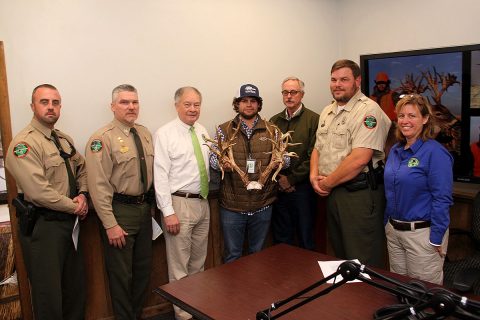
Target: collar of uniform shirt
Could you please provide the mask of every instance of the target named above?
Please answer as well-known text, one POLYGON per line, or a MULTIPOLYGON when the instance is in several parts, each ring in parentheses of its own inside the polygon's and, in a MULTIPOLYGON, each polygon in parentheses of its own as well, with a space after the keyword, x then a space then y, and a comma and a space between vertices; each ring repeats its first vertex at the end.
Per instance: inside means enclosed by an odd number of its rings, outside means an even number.
POLYGON ((126 125, 120 121, 116 119, 114 119, 113 122, 114 126, 118 127, 125 135, 126 136, 128 136, 130 132, 130 128, 132 127, 126 125))
POLYGON ((33 118, 31 122, 32 127, 33 127, 41 132, 43 135, 49 139, 51 138, 51 131, 56 129, 51 129, 47 127, 40 123, 37 119, 33 118))
MULTIPOLYGON (((357 102, 361 101, 364 97, 366 97, 359 89, 356 94, 343 106, 343 110, 347 111, 351 111, 353 109, 357 102)), ((331 106, 331 108, 330 112, 334 112, 338 110, 337 109, 338 104, 335 100, 331 106)))

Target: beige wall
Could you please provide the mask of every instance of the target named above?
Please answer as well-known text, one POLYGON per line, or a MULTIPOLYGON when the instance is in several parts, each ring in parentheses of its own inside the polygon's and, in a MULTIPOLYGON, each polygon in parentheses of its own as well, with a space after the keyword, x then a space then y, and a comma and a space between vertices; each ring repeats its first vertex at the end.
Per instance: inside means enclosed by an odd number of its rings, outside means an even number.
POLYGON ((359 62, 359 56, 363 54, 369 54, 465 45, 480 43, 479 21, 480 1, 476 0, 402 0, 398 1, 392 0, 364 0, 360 1, 352 0, 342 0, 337 15, 340 25, 339 32, 342 36, 339 45, 339 51, 341 55, 359 62))
POLYGON ((328 68, 337 56, 337 36, 330 31, 337 5, 329 0, 261 0, 200 0, 152 0, 138 1, 110 0, 92 1, 31 0, 19 1, 0 0, 0 38, 5 44, 11 109, 14 135, 30 120, 29 96, 34 85, 46 82, 56 85, 62 94, 63 102, 62 117, 57 126, 75 137, 79 151, 83 149, 90 134, 112 118, 109 106, 111 89, 121 83, 131 83, 139 89, 141 113, 139 121, 153 131, 174 117, 173 94, 179 86, 194 85, 204 94, 201 121, 213 134, 214 126, 233 117, 232 99, 241 84, 251 82, 258 85, 265 102, 262 114, 269 117, 282 108, 280 84, 285 76, 296 75, 304 79, 307 84, 305 102, 317 111, 329 101, 328 68))
POLYGON ((119 83, 131 83, 139 89, 142 109, 139 121, 153 131, 175 116, 172 100, 174 90, 180 86, 191 85, 198 87, 204 95, 201 121, 212 134, 214 126, 232 117, 231 100, 241 83, 252 82, 258 85, 265 102, 262 116, 269 117, 282 108, 279 84, 287 75, 296 75, 304 79, 307 85, 306 104, 319 112, 330 100, 328 86, 330 65, 338 58, 349 58, 358 62, 360 54, 365 54, 480 43, 478 20, 480 4, 477 0, 410 0, 396 1, 374 0, 181 0, 144 0, 140 1, 112 0, 93 1, 29 0, 18 1, 0 0, 0 40, 5 42, 13 132, 17 133, 30 120, 29 98, 32 88, 37 84, 47 82, 57 85, 63 96, 63 114, 58 126, 74 136, 80 151, 92 132, 112 118, 109 108, 110 90, 119 83))

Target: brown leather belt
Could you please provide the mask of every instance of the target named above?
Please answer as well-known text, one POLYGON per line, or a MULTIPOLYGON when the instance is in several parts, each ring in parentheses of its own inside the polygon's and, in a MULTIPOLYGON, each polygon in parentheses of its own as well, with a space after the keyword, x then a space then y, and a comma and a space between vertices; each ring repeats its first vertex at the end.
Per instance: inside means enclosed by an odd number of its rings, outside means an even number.
POLYGON ((185 198, 202 198, 200 194, 187 193, 176 191, 178 192, 174 192, 172 195, 185 198))
POLYGON ((400 231, 416 231, 414 230, 430 227, 431 223, 430 221, 412 222, 407 222, 397 221, 390 218, 389 221, 393 228, 400 231))

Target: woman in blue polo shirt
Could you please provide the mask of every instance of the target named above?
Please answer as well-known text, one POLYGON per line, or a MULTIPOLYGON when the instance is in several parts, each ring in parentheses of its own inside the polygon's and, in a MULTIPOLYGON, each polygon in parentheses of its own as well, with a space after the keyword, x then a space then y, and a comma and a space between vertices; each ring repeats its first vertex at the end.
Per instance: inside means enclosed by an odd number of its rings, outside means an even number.
POLYGON ((443 265, 448 243, 449 209, 452 204, 452 193, 453 175, 452 171, 453 159, 449 153, 441 144, 434 140, 434 126, 431 108, 426 98, 416 94, 403 97, 396 105, 398 124, 396 135, 398 142, 391 149, 386 164, 384 177, 385 181, 386 207, 384 221, 389 255, 390 271, 441 285, 443 281, 443 265))

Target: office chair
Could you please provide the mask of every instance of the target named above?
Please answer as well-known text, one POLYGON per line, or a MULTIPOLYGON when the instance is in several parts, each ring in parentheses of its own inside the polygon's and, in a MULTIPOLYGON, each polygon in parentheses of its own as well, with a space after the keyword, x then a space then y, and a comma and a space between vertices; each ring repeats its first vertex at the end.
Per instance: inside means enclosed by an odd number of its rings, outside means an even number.
POLYGON ((463 259, 456 261, 449 261, 446 259, 444 266, 444 285, 451 288, 464 292, 471 291, 476 295, 480 295, 480 192, 475 197, 473 203, 473 211, 471 225, 471 231, 467 231, 455 229, 450 229, 450 238, 459 236, 468 237, 474 249, 473 253, 463 259))

